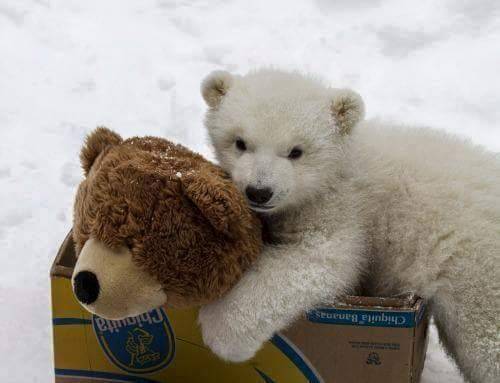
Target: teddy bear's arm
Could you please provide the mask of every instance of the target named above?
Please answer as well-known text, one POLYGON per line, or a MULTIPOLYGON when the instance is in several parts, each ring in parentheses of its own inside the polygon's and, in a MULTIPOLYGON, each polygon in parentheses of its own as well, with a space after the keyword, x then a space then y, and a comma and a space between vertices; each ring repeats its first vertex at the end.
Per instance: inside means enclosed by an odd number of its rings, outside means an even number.
POLYGON ((343 230, 328 238, 311 237, 298 244, 291 246, 271 246, 265 247, 262 255, 252 269, 248 271, 234 288, 220 300, 205 306, 200 310, 199 319, 205 344, 221 358, 231 361, 243 361, 251 358, 274 333, 285 328, 306 311, 321 303, 330 302, 337 296, 347 292, 356 282, 360 274, 362 247, 361 237, 355 230, 343 230))

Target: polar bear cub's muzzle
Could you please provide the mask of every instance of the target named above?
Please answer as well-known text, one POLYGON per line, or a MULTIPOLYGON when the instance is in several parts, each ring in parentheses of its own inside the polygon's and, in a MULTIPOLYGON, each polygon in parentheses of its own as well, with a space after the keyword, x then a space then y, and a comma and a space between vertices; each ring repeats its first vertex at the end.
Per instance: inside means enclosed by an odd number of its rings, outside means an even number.
POLYGON ((79 256, 73 273, 72 282, 74 294, 83 306, 91 312, 107 319, 120 319, 141 314, 166 303, 167 297, 160 284, 144 271, 134 264, 130 250, 124 247, 117 250, 111 249, 98 240, 91 238, 84 245, 79 256))

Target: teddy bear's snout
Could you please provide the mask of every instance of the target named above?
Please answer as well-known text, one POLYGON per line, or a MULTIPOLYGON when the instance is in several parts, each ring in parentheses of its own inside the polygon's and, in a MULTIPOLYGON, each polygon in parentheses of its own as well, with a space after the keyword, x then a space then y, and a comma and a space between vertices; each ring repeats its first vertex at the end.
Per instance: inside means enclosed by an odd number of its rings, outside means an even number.
POLYGON ((118 248, 110 248, 101 240, 94 238, 89 238, 82 247, 73 271, 72 284, 75 297, 85 308, 94 314, 107 319, 122 319, 126 317, 138 315, 165 304, 167 297, 162 285, 134 262, 131 251, 125 246, 118 248))
POLYGON ((96 275, 92 272, 88 271, 80 271, 74 278, 74 292, 77 298, 81 303, 86 304, 90 304, 94 303, 97 299, 99 295, 100 289, 99 282, 96 275))

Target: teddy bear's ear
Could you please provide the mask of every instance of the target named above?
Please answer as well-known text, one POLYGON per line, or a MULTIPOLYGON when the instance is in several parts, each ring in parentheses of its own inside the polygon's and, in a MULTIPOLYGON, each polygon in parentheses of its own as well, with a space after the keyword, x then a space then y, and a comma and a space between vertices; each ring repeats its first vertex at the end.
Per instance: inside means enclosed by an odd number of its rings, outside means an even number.
POLYGON ((229 236, 233 237, 241 231, 240 222, 249 222, 249 218, 244 216, 250 214, 248 208, 245 208, 245 203, 244 198, 234 184, 228 179, 221 177, 221 174, 216 174, 203 168, 201 171, 187 173, 181 177, 181 181, 185 195, 192 201, 204 216, 216 230, 229 236))
POLYGON ((336 89, 334 92, 330 102, 330 110, 335 120, 336 127, 341 135, 345 135, 350 134, 354 126, 364 118, 364 102, 359 94, 349 89, 336 89))
POLYGON ((233 75, 226 71, 213 71, 202 81, 201 88, 201 93, 205 101, 210 108, 217 108, 221 102, 224 96, 233 84, 233 75))
POLYGON ((103 127, 99 127, 87 136, 80 153, 80 157, 81 165, 84 171, 85 176, 87 176, 94 162, 99 155, 106 147, 120 144, 122 140, 121 136, 109 129, 103 127))

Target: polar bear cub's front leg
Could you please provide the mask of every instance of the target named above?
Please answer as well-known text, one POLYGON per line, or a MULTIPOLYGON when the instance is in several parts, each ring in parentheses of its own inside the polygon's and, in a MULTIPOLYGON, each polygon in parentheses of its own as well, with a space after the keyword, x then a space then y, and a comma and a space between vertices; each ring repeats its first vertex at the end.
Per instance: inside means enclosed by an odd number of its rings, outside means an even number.
POLYGON ((362 266, 362 249, 359 235, 351 229, 336 233, 331 239, 314 237, 294 245, 265 247, 262 255, 253 268, 245 274, 238 284, 221 300, 203 307, 200 311, 199 318, 204 342, 215 354, 226 360, 237 362, 251 358, 274 333, 287 327, 301 314, 319 304, 332 302, 335 297, 348 291, 356 282, 362 266))

